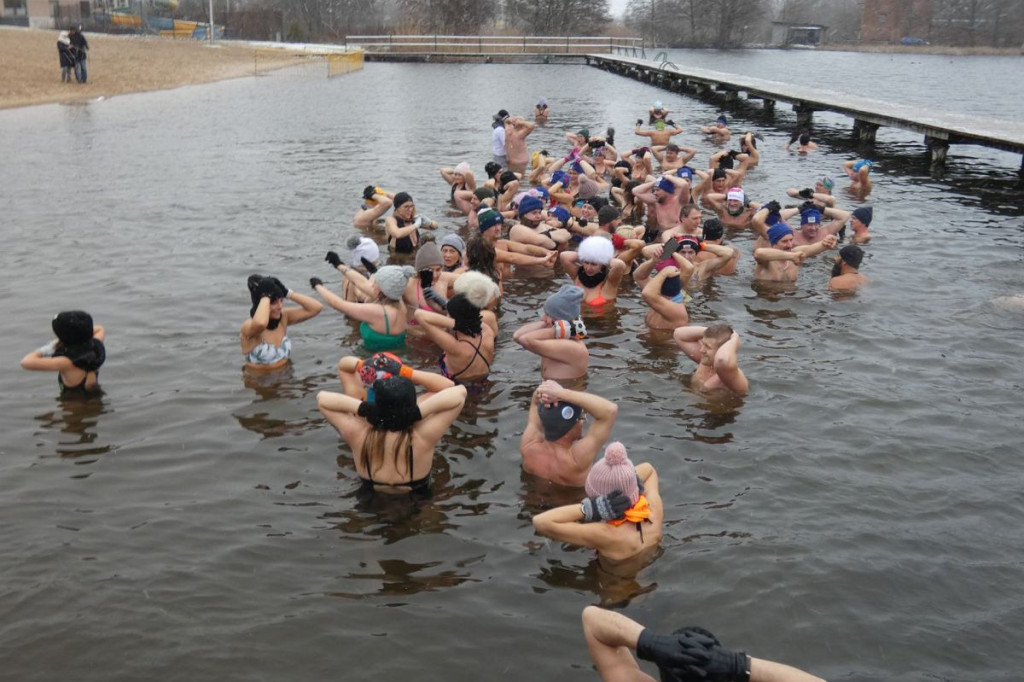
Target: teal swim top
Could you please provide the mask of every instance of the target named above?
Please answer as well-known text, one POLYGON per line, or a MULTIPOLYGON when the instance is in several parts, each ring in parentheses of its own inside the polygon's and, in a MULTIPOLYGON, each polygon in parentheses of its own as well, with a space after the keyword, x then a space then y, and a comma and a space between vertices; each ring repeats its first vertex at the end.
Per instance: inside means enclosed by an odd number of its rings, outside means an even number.
POLYGON ((374 352, 395 349, 404 346, 406 339, 406 332, 404 331, 399 334, 390 334, 390 323, 386 308, 382 305, 384 312, 386 331, 385 333, 381 333, 374 330, 364 321, 360 323, 359 330, 365 347, 369 350, 374 352))

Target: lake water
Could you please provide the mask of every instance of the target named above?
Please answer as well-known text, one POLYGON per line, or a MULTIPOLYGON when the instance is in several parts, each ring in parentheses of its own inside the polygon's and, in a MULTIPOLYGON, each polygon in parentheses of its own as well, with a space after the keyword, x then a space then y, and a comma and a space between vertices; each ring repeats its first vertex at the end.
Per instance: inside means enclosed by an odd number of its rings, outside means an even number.
MULTIPOLYGON (((613 437, 659 470, 667 520, 663 554, 631 582, 601 573, 591 552, 544 541, 530 527, 532 513, 579 497, 523 476, 517 447, 539 363, 510 339, 560 282, 523 272, 507 282, 493 386, 457 419, 435 458, 434 501, 358 503, 351 454, 316 411, 315 392, 335 388, 337 357, 358 350, 356 328, 331 309, 293 330, 293 366, 271 381, 245 377, 236 334, 248 311, 247 274, 271 273, 301 292, 312 275, 338 282, 322 255, 343 245, 366 183, 411 192, 422 212, 466 235, 464 221, 450 215, 437 167, 468 159, 480 176, 489 154, 490 115, 500 108, 526 113, 541 95, 552 105, 551 123, 530 137, 531 149, 563 150, 563 131, 615 125, 621 150, 633 146, 632 122, 658 98, 669 106, 703 164, 714 148, 695 133, 719 108, 583 66, 367 64, 363 71, 330 80, 313 68, 90 103, 0 111, 3 304, 13 325, 0 364, 0 514, 3 678, 22 680, 595 680, 578 620, 586 604, 609 604, 659 630, 701 623, 729 645, 802 667, 831 680, 1017 680, 1024 618, 1024 466, 1020 458, 1024 314, 999 310, 992 299, 1023 292, 1024 195, 1014 154, 954 146, 946 178, 932 180, 919 138, 880 130, 875 174, 873 239, 862 269, 873 285, 855 297, 835 298, 826 291, 830 261, 808 262, 793 290, 768 293, 752 287, 751 241, 734 241, 743 253, 737 277, 720 277, 694 298, 692 319, 729 321, 744 338, 739 360, 753 387, 745 400, 713 403, 684 388, 693 365, 662 336, 645 331, 639 290, 627 283, 612 316, 591 320, 589 390, 617 399, 620 410, 613 437), (83 307, 109 330, 102 401, 59 403, 54 376, 20 371, 17 359, 48 340, 53 313, 83 307)), ((784 53, 694 53, 696 65, 785 80, 817 67, 833 89, 894 86, 872 96, 931 102, 937 68, 954 86, 937 98, 983 115, 1016 117, 1021 103, 1020 59, 784 53)), ((821 153, 801 159, 781 151, 791 128, 782 109, 774 126, 738 113, 733 128, 763 131, 762 166, 748 175, 747 193, 765 201, 828 172, 848 208, 840 164, 855 153, 842 120, 820 120, 821 153)), ((417 367, 432 366, 437 352, 417 341, 401 354, 417 367)))

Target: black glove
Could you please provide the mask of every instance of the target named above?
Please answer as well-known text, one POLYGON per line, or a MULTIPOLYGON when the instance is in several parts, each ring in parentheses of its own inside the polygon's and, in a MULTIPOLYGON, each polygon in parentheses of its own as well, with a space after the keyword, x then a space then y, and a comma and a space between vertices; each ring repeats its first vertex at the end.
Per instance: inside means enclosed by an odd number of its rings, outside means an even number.
POLYGON ((282 296, 279 292, 273 278, 267 277, 262 277, 257 288, 257 293, 260 298, 266 297, 272 300, 276 300, 282 296))
POLYGON ((361 257, 360 261, 369 273, 373 274, 377 272, 377 266, 372 262, 365 257, 361 257))
POLYGON ((364 188, 362 196, 365 200, 369 200, 373 198, 375 194, 375 188, 373 185, 369 185, 364 188))
POLYGON ((670 120, 666 120, 666 123, 671 126, 676 128, 676 124, 673 120, 669 119, 670 120))
POLYGON ((289 289, 277 278, 273 276, 272 280, 274 284, 278 289, 280 298, 284 298, 287 296, 289 289))
POLYGON ((638 658, 656 663, 659 667, 677 672, 676 678, 684 680, 704 679, 703 666, 708 663, 711 657, 707 648, 698 641, 694 641, 694 634, 689 632, 660 635, 653 633, 649 628, 645 628, 638 637, 636 648, 638 658))
POLYGON ((698 666, 702 674, 700 679, 705 679, 711 682, 749 682, 749 658, 745 652, 732 650, 722 647, 716 638, 710 633, 699 628, 687 629, 687 640, 685 646, 689 654, 697 656, 702 649, 706 654, 708 660, 698 666))
POLYGON ((423 293, 425 298, 439 305, 442 309, 447 310, 448 301, 449 300, 442 296, 431 286, 423 287, 423 293))
POLYGON ((337 253, 333 251, 328 251, 324 260, 336 268, 341 265, 342 261, 337 253))
POLYGON ((638 127, 643 125, 643 120, 641 119, 637 119, 636 124, 637 128, 638 127))
POLYGON ((583 218, 579 218, 577 222, 580 228, 581 227, 587 227, 588 223, 587 219, 583 218))
POLYGON ((804 188, 799 191, 798 194, 799 197, 808 200, 813 199, 813 190, 809 188, 804 188))
POLYGON ((434 272, 430 269, 418 271, 418 273, 421 285, 424 288, 431 287, 433 283, 434 279, 434 272))
POLYGON ((728 154, 727 154, 730 158, 735 159, 738 155, 740 152, 737 150, 729 150, 728 154))
POLYGON ((780 205, 777 201, 773 200, 763 205, 762 207, 768 210, 770 214, 775 213, 775 214, 780 213, 781 209, 780 205))
POLYGON ((806 201, 801 204, 799 208, 800 212, 802 212, 809 209, 813 209, 818 210, 817 205, 812 201, 806 201))
POLYGON ((321 278, 316 277, 312 277, 309 281, 312 288, 315 290, 317 286, 320 286, 324 284, 321 278))
POLYGON ((606 495, 594 496, 585 498, 581 504, 584 518, 581 522, 585 523, 616 520, 624 517, 625 513, 632 505, 631 501, 617 489, 606 495))
POLYGON ((375 369, 395 376, 399 376, 403 366, 401 362, 385 353, 378 353, 372 357, 371 364, 375 369))

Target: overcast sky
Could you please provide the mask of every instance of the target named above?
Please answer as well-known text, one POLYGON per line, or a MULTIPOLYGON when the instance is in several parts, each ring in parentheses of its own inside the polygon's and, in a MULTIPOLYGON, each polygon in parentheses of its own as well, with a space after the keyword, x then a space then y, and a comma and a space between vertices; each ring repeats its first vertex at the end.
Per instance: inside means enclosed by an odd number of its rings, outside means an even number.
POLYGON ((624 13, 628 0, 609 0, 610 13, 616 17, 621 17, 624 13))

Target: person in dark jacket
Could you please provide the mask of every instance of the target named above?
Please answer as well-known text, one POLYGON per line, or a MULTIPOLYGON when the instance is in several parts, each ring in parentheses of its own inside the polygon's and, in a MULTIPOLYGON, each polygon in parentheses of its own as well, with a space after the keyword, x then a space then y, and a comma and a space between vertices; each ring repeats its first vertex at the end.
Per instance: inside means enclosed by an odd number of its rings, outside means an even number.
POLYGON ((59 36, 57 43, 57 47, 59 58, 59 62, 62 70, 61 75, 62 82, 71 82, 75 64, 75 60, 68 31, 62 31, 59 36))
POLYGON ((89 49, 88 43, 81 31, 81 25, 74 27, 69 31, 69 35, 71 46, 75 61, 74 66, 76 80, 83 84, 87 82, 87 70, 86 65, 87 57, 87 53, 89 49))

